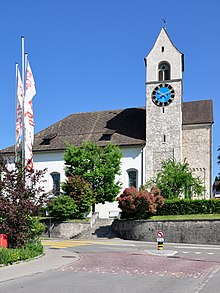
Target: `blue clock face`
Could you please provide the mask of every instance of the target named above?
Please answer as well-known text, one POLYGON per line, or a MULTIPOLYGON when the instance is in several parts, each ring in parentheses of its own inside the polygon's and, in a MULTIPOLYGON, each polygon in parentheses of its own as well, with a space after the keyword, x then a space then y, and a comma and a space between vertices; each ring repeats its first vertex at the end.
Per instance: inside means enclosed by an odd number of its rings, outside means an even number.
POLYGON ((152 93, 152 101, 153 101, 155 105, 162 107, 167 106, 172 102, 175 96, 175 94, 174 90, 171 85, 167 84, 158 84, 160 85, 156 86, 152 93))

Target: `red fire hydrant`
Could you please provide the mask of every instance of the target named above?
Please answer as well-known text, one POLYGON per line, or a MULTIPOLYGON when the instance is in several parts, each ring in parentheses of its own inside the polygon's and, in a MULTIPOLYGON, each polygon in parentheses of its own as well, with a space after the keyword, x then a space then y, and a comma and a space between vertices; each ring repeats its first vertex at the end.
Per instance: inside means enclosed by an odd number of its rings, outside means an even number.
POLYGON ((6 234, 0 234, 0 247, 7 248, 8 246, 8 238, 6 234))

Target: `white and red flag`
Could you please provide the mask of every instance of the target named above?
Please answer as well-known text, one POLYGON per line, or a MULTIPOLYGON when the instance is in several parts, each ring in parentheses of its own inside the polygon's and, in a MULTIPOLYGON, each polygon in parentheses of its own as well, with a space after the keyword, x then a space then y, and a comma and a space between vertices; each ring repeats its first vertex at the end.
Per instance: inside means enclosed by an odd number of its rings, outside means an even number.
POLYGON ((34 119, 33 108, 32 99, 36 93, 35 83, 34 80, 31 68, 29 63, 27 60, 26 79, 25 86, 26 86, 24 102, 24 134, 25 140, 24 142, 25 146, 24 150, 25 156, 25 162, 26 170, 28 171, 32 171, 33 169, 33 151, 32 151, 34 139, 34 119))
POLYGON ((18 66, 18 64, 16 64, 16 137, 15 150, 16 156, 20 143, 21 143, 22 131, 23 117, 22 119, 23 111, 23 107, 24 91, 23 84, 21 78, 20 72, 18 66))
POLYGON ((15 153, 17 154, 18 149, 21 142, 22 133, 23 129, 22 130, 23 120, 23 101, 24 93, 23 84, 21 78, 20 72, 18 66, 18 64, 16 64, 16 136, 15 153))

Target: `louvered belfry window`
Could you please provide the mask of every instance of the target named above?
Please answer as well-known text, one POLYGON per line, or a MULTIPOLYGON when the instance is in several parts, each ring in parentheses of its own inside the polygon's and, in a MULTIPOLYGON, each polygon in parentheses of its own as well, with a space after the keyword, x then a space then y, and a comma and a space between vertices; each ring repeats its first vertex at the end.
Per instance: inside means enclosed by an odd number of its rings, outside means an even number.
POLYGON ((170 80, 170 67, 169 63, 165 62, 161 62, 158 67, 158 75, 159 81, 163 81, 170 80))

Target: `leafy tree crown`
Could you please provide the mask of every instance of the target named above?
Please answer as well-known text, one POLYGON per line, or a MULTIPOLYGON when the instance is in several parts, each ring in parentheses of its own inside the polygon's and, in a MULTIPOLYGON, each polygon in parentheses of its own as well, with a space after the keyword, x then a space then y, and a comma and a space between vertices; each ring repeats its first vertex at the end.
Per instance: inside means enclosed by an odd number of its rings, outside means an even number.
POLYGON ((175 160, 167 160, 162 163, 161 170, 157 173, 155 177, 150 179, 146 184, 146 186, 156 185, 160 190, 162 195, 166 198, 178 198, 183 196, 186 198, 191 198, 194 194, 199 196, 203 194, 205 190, 204 186, 200 178, 196 177, 193 177, 192 173, 189 168, 189 164, 184 160, 184 162, 178 162, 175 160))
POLYGON ((120 175, 121 158, 122 156, 120 149, 112 143, 108 143, 105 147, 101 147, 94 143, 89 141, 85 141, 80 147, 78 147, 71 145, 67 146, 64 156, 65 166, 65 173, 67 177, 72 176, 79 176, 84 179, 89 183, 94 195, 95 201, 97 203, 103 203, 107 201, 113 202, 120 190, 120 183, 115 181, 116 175, 120 175))

